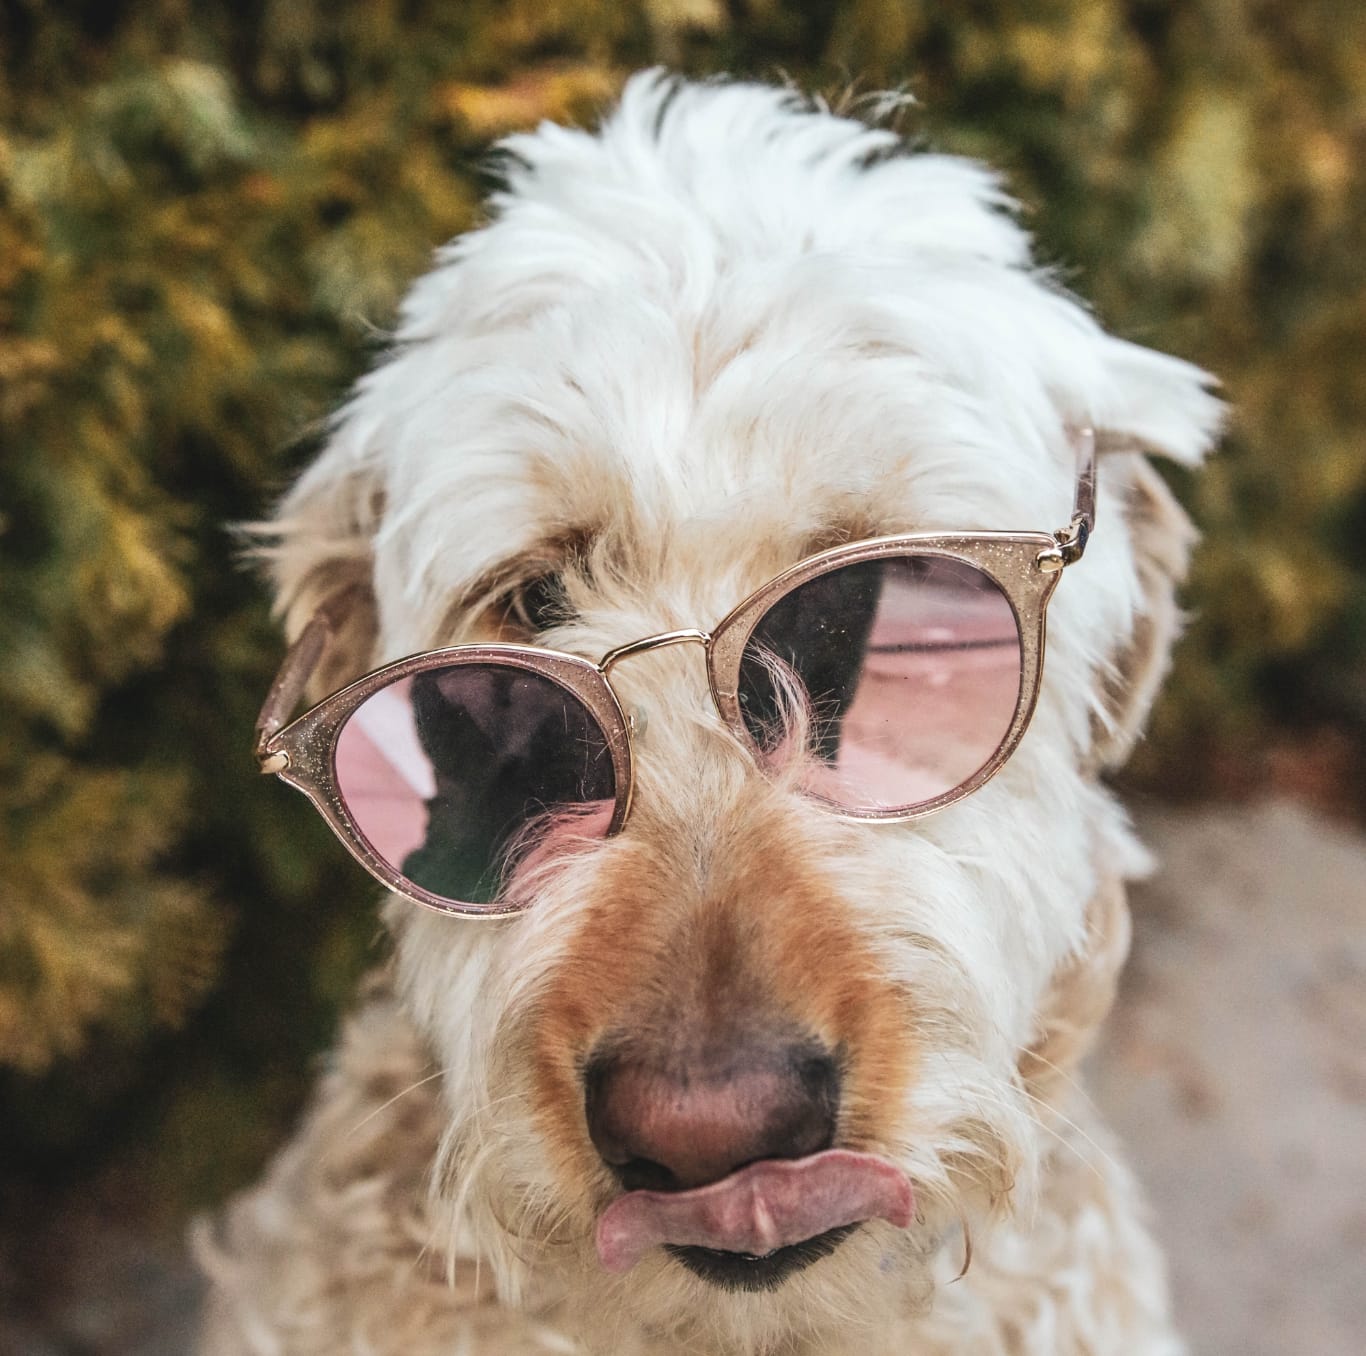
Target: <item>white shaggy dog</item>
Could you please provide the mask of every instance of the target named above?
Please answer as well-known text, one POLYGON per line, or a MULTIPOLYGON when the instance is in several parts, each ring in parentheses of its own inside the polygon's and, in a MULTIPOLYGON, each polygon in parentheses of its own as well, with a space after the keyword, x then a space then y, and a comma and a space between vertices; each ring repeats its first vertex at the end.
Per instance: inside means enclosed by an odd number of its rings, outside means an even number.
POLYGON ((931 815, 882 823, 842 817, 757 757, 718 712, 696 646, 633 654, 610 678, 632 725, 634 801, 620 832, 579 842, 532 870, 518 914, 463 921, 394 897, 386 909, 397 955, 351 1022, 300 1135, 199 1250, 212 1278, 205 1353, 745 1353, 1164 1356, 1181 1351, 1136 1188, 1078 1084, 1077 1063, 1109 1004, 1128 938, 1122 879, 1144 859, 1100 773, 1127 753, 1164 667, 1190 530, 1144 453, 1195 463, 1213 439, 1221 411, 1196 368, 1110 337, 1032 261, 994 176, 963 159, 910 152, 893 133, 762 86, 684 83, 647 73, 596 134, 550 126, 511 139, 489 224, 452 244, 406 299, 394 348, 337 419, 330 445, 282 504, 272 550, 279 601, 294 636, 324 607, 336 636, 311 686, 320 698, 382 661, 467 642, 529 643, 589 659, 667 632, 696 640, 745 597, 813 552, 893 534, 1044 530, 1066 523, 1085 429, 1100 448, 1095 536, 1058 585, 1033 723, 995 777, 931 815))

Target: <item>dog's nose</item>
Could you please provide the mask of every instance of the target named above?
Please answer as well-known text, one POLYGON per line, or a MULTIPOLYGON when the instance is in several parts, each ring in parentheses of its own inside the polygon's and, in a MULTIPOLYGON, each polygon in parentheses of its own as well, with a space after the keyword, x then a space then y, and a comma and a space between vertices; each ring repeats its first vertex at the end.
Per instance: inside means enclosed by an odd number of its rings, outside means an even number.
POLYGON ((585 1087, 588 1128, 596 1150, 627 1189, 680 1190, 715 1182, 749 1163, 763 1159, 804 1157, 832 1146, 836 1129, 840 1080, 837 1062, 827 1050, 813 1042, 777 1042, 727 1051, 723 1057, 681 1057, 662 1064, 623 1053, 602 1052, 590 1062, 585 1087))

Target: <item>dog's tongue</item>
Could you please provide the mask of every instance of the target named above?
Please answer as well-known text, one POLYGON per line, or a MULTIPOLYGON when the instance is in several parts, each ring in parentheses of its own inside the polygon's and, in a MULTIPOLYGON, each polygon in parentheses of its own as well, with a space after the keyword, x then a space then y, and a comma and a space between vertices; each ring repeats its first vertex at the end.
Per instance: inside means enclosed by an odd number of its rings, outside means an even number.
POLYGON ((596 1241, 599 1258, 607 1271, 624 1273, 636 1265, 650 1248, 662 1244, 698 1246, 759 1257, 839 1227, 878 1218, 906 1228, 913 1216, 912 1187, 906 1174, 882 1158, 846 1150, 829 1150, 799 1160, 762 1160, 707 1186, 681 1192, 633 1191, 615 1200, 599 1218, 596 1241))

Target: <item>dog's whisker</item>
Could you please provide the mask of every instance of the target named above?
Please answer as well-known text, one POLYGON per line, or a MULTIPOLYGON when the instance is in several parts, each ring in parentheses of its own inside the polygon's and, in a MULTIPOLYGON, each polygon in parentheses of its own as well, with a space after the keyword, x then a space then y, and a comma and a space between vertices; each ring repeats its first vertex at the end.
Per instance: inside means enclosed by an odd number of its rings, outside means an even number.
MULTIPOLYGON (((1013 1089, 1042 1114, 1032 1114, 1030 1118, 1032 1125, 1052 1138, 1056 1143, 1101 1180, 1105 1180, 1104 1174, 1077 1146, 1056 1128, 1048 1124, 1044 1116, 1053 1116, 1079 1136, 1111 1166, 1118 1169, 1119 1164, 1083 1127, 1051 1104, 1038 1097, 1020 1083, 1015 1083, 1013 1089)), ((978 1089, 972 1095, 977 1102, 1006 1109, 1007 1105, 999 1096, 989 1093, 984 1089, 978 1089)))
MULTIPOLYGON (((1021 1088, 1022 1093, 1045 1114, 1056 1117, 1069 1129, 1079 1136, 1116 1171, 1122 1171, 1121 1166, 1111 1153, 1107 1150, 1082 1126, 1055 1106, 1038 1097, 1026 1088, 1021 1088)), ((1089 1165, 1103 1181, 1105 1176, 1079 1150, 1056 1131, 1052 1131, 1059 1142, 1068 1144, 1080 1161, 1089 1165)), ((1040 1119, 1039 1124, 1046 1130, 1052 1130, 1040 1119)))
POLYGON ((959 1218, 962 1230, 964 1242, 964 1255, 962 1267, 951 1283, 956 1283, 963 1280, 970 1270, 973 1259, 973 1243, 970 1223, 965 1214, 960 1213, 959 1218))
MULTIPOLYGON (((538 1247, 571 1245, 585 1236, 560 1238, 572 1218, 573 1210, 546 1190, 527 1189, 517 1194, 517 1204, 505 1212, 489 1201, 485 1206, 505 1243, 534 1243, 538 1247)), ((451 1201, 450 1212, 455 1219, 466 1217, 469 1199, 478 1185, 480 1172, 499 1147, 497 1139, 485 1128, 490 1112, 501 1104, 521 1100, 521 1094, 511 1094, 483 1104, 481 1113, 471 1118, 459 1145, 453 1145, 446 1158, 458 1183, 457 1193, 451 1201)), ((533 1259, 513 1249, 524 1266, 533 1259)))
POLYGON ((1096 1109, 1096 1102, 1084 1085, 1073 1073, 1049 1059, 1033 1048, 1028 1051, 1029 1058, 1042 1065, 1054 1073, 1092 1109, 1096 1109))
POLYGON ((405 1097, 443 1076, 444 1070, 438 1068, 436 1071, 410 1084, 368 1113, 347 1132, 349 1136, 357 1133, 373 1120, 405 1097))

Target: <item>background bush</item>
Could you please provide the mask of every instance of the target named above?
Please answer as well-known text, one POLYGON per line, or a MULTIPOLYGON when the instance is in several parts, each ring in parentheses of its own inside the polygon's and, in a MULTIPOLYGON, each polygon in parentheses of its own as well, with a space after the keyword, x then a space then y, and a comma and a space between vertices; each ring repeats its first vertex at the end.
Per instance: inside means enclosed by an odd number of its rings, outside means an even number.
POLYGON ((0 917, 0 1208, 119 1174, 172 1219, 254 1173, 299 1099, 304 1067, 376 946, 372 890, 298 797, 258 781, 249 752, 254 711, 281 653, 261 589, 240 567, 228 523, 260 515, 311 449, 317 424, 375 353, 400 292, 438 244, 478 219, 482 153, 498 134, 545 118, 589 120, 633 67, 660 59, 689 70, 788 75, 810 88, 905 86, 922 101, 911 130, 939 147, 987 158, 1006 171, 1044 251, 1118 332, 1189 357, 1221 375, 1238 414, 1225 452, 1200 479, 1177 484, 1207 534, 1191 594, 1198 613, 1139 767, 1145 784, 1180 794, 1262 768, 1257 749, 1326 725, 1350 743, 1366 724, 1366 147, 1366 7, 1327 0, 1256 4, 1246 0, 714 0, 238 0, 0 0, 0 917))

